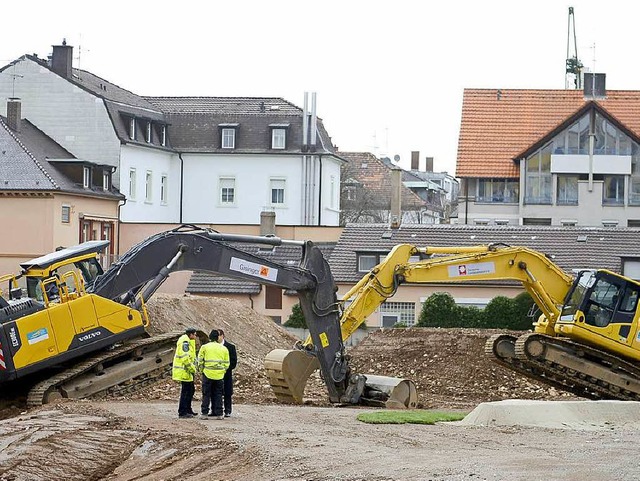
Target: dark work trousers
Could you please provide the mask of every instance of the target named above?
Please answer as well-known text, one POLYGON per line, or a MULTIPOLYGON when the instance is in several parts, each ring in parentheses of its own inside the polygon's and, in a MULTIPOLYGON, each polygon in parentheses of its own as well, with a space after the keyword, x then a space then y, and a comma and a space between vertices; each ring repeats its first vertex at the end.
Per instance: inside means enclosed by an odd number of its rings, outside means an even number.
POLYGON ((179 404, 178 411, 178 415, 182 416, 193 413, 191 407, 193 398, 195 391, 195 385, 193 381, 181 381, 181 388, 179 404))
POLYGON ((232 370, 228 369, 225 374, 224 379, 224 388, 223 392, 224 402, 224 414, 229 415, 232 413, 232 406, 233 384, 233 379, 232 370))
POLYGON ((223 379, 217 380, 213 380, 203 375, 202 378, 202 395, 201 414, 210 414, 214 416, 223 416, 223 379))

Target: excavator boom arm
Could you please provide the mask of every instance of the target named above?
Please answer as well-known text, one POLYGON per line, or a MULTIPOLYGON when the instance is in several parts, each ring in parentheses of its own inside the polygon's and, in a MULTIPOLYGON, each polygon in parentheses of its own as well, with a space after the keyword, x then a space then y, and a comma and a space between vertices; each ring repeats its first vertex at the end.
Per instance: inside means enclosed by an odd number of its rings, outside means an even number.
POLYGON ((388 256, 348 292, 343 297, 343 302, 352 301, 345 309, 341 320, 342 338, 346 340, 379 305, 394 294, 401 283, 425 284, 430 283, 461 283, 491 280, 513 280, 521 282, 549 321, 551 327, 560 314, 560 308, 565 296, 572 284, 572 278, 561 270, 541 253, 522 247, 494 246, 458 247, 432 247, 420 248, 406 244, 401 244, 394 247, 388 256), (429 257, 419 261, 411 262, 410 257, 420 255, 424 257, 438 255, 438 257, 429 257))
POLYGON ((274 237, 249 236, 224 234, 192 226, 182 227, 152 236, 132 248, 103 274, 97 278, 91 290, 95 294, 126 304, 131 303, 137 310, 148 300, 170 273, 183 270, 204 271, 297 291, 313 343, 309 353, 317 358, 332 401, 339 402, 347 386, 349 370, 341 337, 338 306, 334 281, 328 265, 319 248, 309 241, 289 241, 274 237), (276 246, 286 244, 299 245, 302 249, 302 257, 298 266, 283 265, 241 250, 239 245, 276 246))

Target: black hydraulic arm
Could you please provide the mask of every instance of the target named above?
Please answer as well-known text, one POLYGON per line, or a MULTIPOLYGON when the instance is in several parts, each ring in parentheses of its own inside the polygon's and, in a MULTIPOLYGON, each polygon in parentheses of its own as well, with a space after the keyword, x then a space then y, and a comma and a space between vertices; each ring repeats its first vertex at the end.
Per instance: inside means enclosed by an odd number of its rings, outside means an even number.
POLYGON ((223 234, 194 226, 182 226, 176 229, 151 236, 133 247, 97 279, 90 290, 94 294, 140 308, 143 301, 147 301, 172 271, 205 271, 296 291, 313 341, 312 354, 317 357, 332 401, 339 401, 347 386, 349 370, 344 354, 335 284, 327 262, 319 249, 309 241, 289 241, 274 237, 223 234), (236 247, 243 244, 273 246, 292 244, 302 246, 302 257, 298 266, 282 265, 244 251, 236 247))

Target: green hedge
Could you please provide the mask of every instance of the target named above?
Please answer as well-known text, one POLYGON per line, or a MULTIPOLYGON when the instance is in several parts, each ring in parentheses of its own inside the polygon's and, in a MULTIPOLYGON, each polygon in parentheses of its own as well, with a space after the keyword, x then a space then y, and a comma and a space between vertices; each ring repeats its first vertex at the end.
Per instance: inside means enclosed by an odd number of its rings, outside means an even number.
POLYGON ((454 327, 523 330, 531 329, 533 320, 529 315, 535 302, 526 291, 512 299, 504 296, 497 296, 490 301, 484 310, 474 307, 457 306, 452 296, 445 292, 438 292, 431 295, 424 303, 417 323, 417 327, 443 327, 447 328, 454 327))

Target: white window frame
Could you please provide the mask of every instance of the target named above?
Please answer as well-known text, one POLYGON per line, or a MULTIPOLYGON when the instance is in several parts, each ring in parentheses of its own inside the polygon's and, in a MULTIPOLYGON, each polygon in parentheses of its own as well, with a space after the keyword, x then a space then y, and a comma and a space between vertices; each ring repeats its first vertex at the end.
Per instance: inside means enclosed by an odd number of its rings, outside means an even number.
POLYGON ((86 190, 90 187, 91 177, 91 170, 88 166, 83 166, 83 186, 86 190))
POLYGON ((136 169, 134 168, 130 168, 129 171, 129 196, 130 200, 135 200, 136 198, 136 185, 137 181, 136 176, 136 169))
POLYGON ((380 262, 380 256, 375 254, 361 254, 357 256, 358 266, 358 272, 368 272, 380 262), (364 260, 370 261, 365 265, 364 260), (371 266, 368 265, 372 262, 371 266))
POLYGON ((235 144, 236 128, 226 127, 221 129, 221 148, 226 149, 235 149, 235 144))
POLYGON ((109 191, 110 187, 110 173, 107 171, 103 171, 103 190, 105 191, 109 191))
POLYGON ((162 146, 166 146, 167 129, 166 125, 164 125, 162 126, 161 137, 161 144, 162 146))
POLYGON ((129 130, 129 135, 130 139, 135 140, 136 136, 136 120, 133 116, 130 121, 129 130))
POLYGON ((161 176, 160 189, 160 201, 162 205, 166 205, 167 203, 168 191, 167 192, 168 186, 168 175, 166 174, 162 174, 161 176))
POLYGON ((286 128, 272 128, 272 149, 276 149, 281 150, 286 148, 286 128))
POLYGON ((231 176, 220 176, 219 179, 219 195, 218 199, 221 206, 232 206, 236 205, 236 197, 237 192, 236 185, 236 181, 235 177, 231 176), (229 200, 229 193, 231 193, 231 200, 229 200))
POLYGON ((151 203, 153 199, 152 191, 153 185, 153 172, 149 170, 146 171, 145 180, 145 202, 147 203, 151 203))
POLYGON ((151 143, 152 137, 152 125, 151 121, 149 121, 147 122, 146 131, 146 137, 145 139, 147 143, 151 143))
POLYGON ((271 206, 282 207, 286 205, 287 198, 286 185, 286 178, 270 178, 269 197, 269 202, 271 206), (275 200, 274 199, 274 194, 276 195, 275 200), (279 192, 281 192, 281 196, 280 197, 279 192))
POLYGON ((64 224, 68 224, 70 223, 71 215, 71 206, 64 203, 61 207, 61 222, 64 224))

